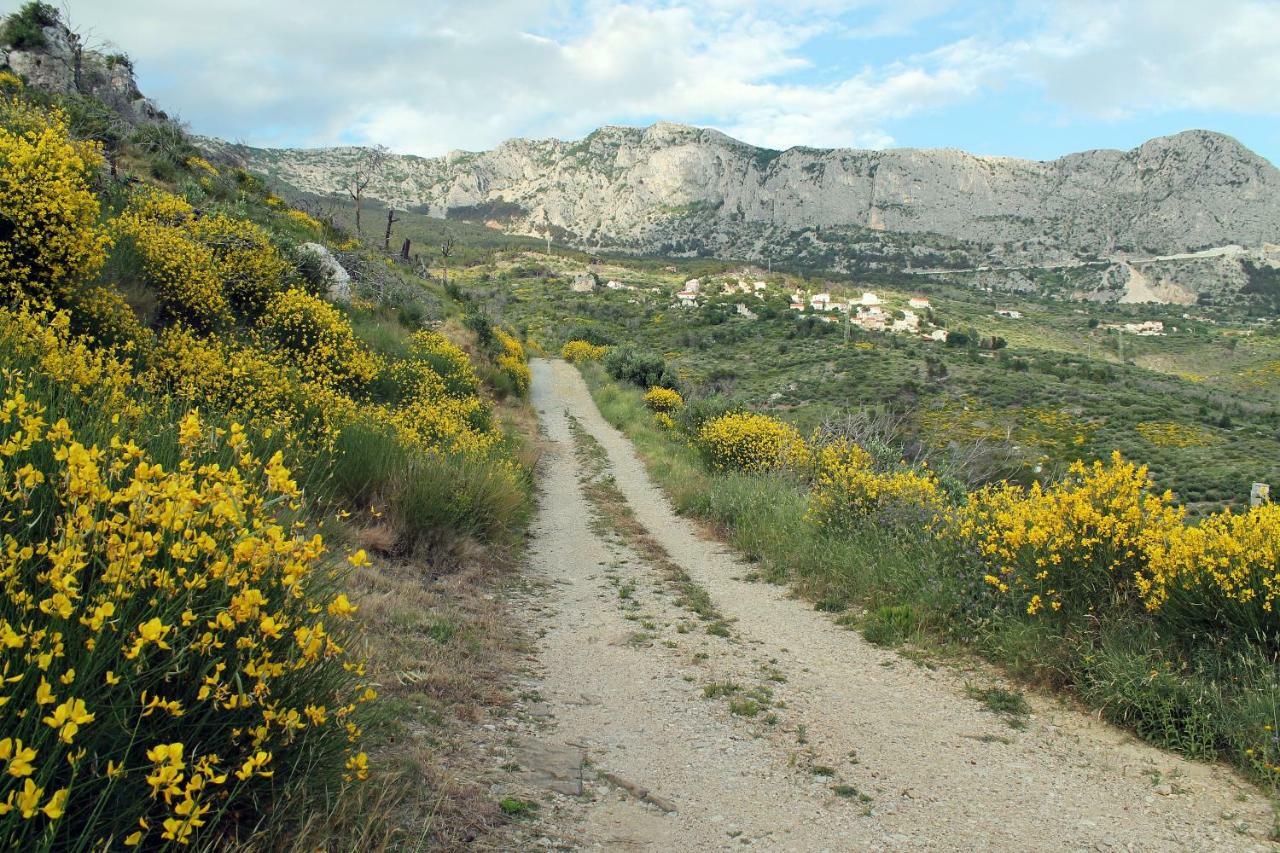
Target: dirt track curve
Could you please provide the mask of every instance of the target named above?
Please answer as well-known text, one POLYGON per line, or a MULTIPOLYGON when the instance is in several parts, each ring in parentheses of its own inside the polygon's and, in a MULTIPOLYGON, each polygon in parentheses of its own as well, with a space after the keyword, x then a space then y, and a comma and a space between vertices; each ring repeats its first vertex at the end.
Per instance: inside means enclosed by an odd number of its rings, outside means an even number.
POLYGON ((778 587, 744 580, 751 567, 673 512, 624 437, 602 419, 577 371, 561 361, 534 361, 533 399, 548 442, 530 558, 531 577, 545 585, 528 599, 529 617, 540 630, 530 706, 537 730, 522 759, 567 794, 550 794, 538 820, 542 845, 607 850, 987 850, 1270 850, 1271 811, 1264 797, 1223 768, 1190 762, 1142 744, 1116 728, 1048 699, 1033 698, 1029 723, 1019 731, 966 695, 966 681, 990 682, 982 669, 932 668, 866 642, 778 587), (707 624, 680 606, 659 568, 595 518, 583 481, 609 474, 652 539, 705 590, 730 625, 729 637, 707 633, 707 624), (575 422, 607 452, 606 472, 588 475, 570 423, 575 422))

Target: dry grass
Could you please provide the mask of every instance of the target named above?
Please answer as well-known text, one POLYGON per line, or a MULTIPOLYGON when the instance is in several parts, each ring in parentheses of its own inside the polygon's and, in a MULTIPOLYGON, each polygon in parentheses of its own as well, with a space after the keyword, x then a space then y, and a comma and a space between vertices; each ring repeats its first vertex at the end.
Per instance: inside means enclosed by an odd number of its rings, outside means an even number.
POLYGON ((361 624, 360 644, 351 650, 367 661, 371 679, 379 691, 379 717, 369 730, 370 764, 376 771, 368 783, 336 800, 327 815, 302 828, 289 843, 293 850, 444 850, 497 848, 502 827, 509 822, 487 791, 482 739, 477 737, 476 724, 505 713, 515 697, 509 688, 513 668, 526 651, 525 641, 505 613, 503 588, 512 576, 514 559, 475 548, 466 564, 434 577, 422 566, 401 562, 379 562, 353 573, 347 585, 361 624))

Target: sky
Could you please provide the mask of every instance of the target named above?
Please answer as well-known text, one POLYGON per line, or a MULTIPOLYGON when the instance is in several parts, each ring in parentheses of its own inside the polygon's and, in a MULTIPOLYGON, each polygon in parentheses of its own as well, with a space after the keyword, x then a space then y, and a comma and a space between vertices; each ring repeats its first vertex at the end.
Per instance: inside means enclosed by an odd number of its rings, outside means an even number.
POLYGON ((434 156, 453 150, 485 150, 510 137, 578 139, 604 124, 645 126, 661 120, 711 127, 763 147, 952 147, 983 154, 1045 159, 1093 148, 1131 148, 1154 136, 1200 127, 1229 134, 1280 165, 1280 0, 970 0, 432 0, 69 0, 71 24, 94 42, 113 45, 133 58, 141 90, 200 133, 261 146, 383 144, 398 152, 434 156))

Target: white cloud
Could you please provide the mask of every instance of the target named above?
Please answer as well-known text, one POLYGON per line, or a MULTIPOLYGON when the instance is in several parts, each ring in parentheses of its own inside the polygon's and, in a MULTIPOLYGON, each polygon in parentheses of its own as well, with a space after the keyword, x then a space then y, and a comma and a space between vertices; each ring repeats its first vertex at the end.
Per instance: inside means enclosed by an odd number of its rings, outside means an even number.
POLYGON ((225 1, 212 12, 204 0, 79 0, 75 21, 132 53, 145 90, 200 131, 261 144, 385 143, 400 151, 434 155, 455 148, 485 149, 512 135, 577 137, 604 123, 646 123, 658 119, 710 124, 748 141, 773 147, 893 144, 893 125, 904 117, 996 95, 1008 81, 1036 84, 1052 104, 1069 115, 1107 116, 1188 107, 1270 113, 1280 110, 1280 54, 1269 41, 1280 28, 1280 5, 1256 0, 1133 0, 1089 0, 1031 5, 1003 0, 984 10, 946 0, 700 0, 439 0, 410 5, 389 0, 225 1), (854 67, 840 74, 817 74, 805 49, 818 37, 842 39, 851 55, 886 38, 906 41, 915 32, 921 48, 907 55, 854 67))
POLYGON ((1280 32, 1280 5, 1270 0, 1140 0, 1118 3, 1105 0, 1077 0, 1052 7, 1043 29, 1021 46, 1025 71, 1042 81, 1050 98, 1070 111, 1088 115, 1117 116, 1186 108, 1280 115, 1280 51, 1276 47, 1276 34, 1280 32))

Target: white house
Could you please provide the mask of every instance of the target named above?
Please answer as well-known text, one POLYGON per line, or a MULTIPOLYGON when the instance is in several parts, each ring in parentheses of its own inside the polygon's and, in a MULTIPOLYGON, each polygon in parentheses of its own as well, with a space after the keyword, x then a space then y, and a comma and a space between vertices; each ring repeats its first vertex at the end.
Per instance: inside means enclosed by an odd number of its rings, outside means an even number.
POLYGON ((821 311, 826 311, 830 310, 832 301, 830 293, 823 292, 812 295, 809 301, 810 306, 816 310, 821 311))
POLYGON ((883 303, 875 292, 864 292, 861 298, 860 305, 868 307, 878 307, 883 303))
POLYGON ((936 342, 945 343, 948 337, 948 333, 946 329, 938 328, 929 333, 928 338, 936 342))
POLYGON ((678 300, 681 307, 696 307, 698 303, 698 293, 685 289, 675 295, 678 300))
POLYGON ((927 310, 931 308, 931 304, 928 298, 916 296, 908 299, 908 306, 913 309, 920 310, 927 310))
POLYGON ((686 281, 682 292, 694 293, 695 294, 699 292, 701 288, 701 283, 699 279, 694 278, 686 281))
POLYGON ((1021 319, 1023 315, 1021 312, 1013 309, 1007 309, 1003 308, 1001 309, 997 309, 995 313, 999 316, 1011 319, 1021 319))

